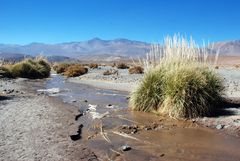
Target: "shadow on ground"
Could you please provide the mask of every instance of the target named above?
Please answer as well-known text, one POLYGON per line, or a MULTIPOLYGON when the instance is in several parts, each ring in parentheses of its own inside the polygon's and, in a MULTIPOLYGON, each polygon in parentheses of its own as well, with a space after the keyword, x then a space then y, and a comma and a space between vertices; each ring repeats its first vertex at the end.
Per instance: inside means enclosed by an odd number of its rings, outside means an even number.
POLYGON ((0 101, 6 100, 10 100, 14 98, 10 96, 0 96, 0 101))
POLYGON ((224 116, 228 116, 237 115, 240 111, 240 98, 226 98, 220 103, 219 108, 218 108, 214 111, 213 112, 211 116, 214 117, 224 116))

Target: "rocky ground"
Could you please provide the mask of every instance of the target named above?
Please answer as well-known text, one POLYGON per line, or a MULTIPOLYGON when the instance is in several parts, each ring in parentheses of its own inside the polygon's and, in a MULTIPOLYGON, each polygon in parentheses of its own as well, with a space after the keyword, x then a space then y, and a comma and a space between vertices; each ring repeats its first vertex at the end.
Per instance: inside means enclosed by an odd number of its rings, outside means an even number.
POLYGON ((26 83, 23 79, 15 80, 6 80, 0 79, 0 85, 1 97, 0 104, 0 153, 0 160, 6 160, 10 161, 23 160, 29 161, 34 160, 64 160, 68 161, 73 160, 98 160, 96 155, 82 143, 77 141, 73 142, 69 136, 76 133, 79 125, 74 121, 75 116, 78 112, 76 108, 69 107, 69 105, 63 104, 58 100, 42 95, 36 95, 21 85, 26 83))

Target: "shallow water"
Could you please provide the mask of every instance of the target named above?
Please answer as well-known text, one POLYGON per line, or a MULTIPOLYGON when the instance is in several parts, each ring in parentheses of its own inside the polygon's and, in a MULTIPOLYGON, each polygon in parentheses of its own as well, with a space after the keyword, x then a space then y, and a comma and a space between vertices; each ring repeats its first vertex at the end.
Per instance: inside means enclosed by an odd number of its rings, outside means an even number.
POLYGON ((240 146, 240 140, 237 138, 231 137, 224 134, 219 131, 201 127, 195 123, 188 121, 179 121, 166 118, 147 113, 129 111, 127 107, 128 103, 127 99, 128 93, 124 92, 109 90, 99 89, 82 84, 77 84, 68 82, 62 77, 58 75, 52 75, 50 79, 43 84, 45 89, 59 88, 60 92, 50 95, 59 98, 65 102, 70 103, 76 106, 85 113, 78 121, 84 125, 83 132, 83 138, 79 143, 84 142, 94 149, 97 155, 106 160, 127 160, 131 161, 152 160, 197 160, 236 161, 240 161, 240 156, 239 150, 240 146), (137 125, 141 127, 135 134, 122 135, 118 133, 120 125, 137 125), (87 113, 87 109, 92 105, 96 105, 96 111, 92 109, 95 113, 103 114, 109 112, 107 116, 101 119, 93 119, 91 111, 87 113), (121 146, 126 144, 132 147, 131 151, 124 152, 119 149, 121 146), (156 124, 158 128, 148 130, 144 127, 153 125, 151 124, 156 124), (103 131, 104 135, 100 132, 103 131))

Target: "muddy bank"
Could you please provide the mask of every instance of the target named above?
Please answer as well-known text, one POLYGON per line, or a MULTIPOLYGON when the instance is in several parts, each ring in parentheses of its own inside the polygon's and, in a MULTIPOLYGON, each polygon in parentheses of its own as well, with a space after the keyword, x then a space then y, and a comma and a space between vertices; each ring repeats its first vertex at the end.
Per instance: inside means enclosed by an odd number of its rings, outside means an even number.
POLYGON ((78 110, 75 108, 66 104, 63 104, 60 100, 43 95, 37 95, 26 89, 28 83, 24 80, 0 80, 0 91, 4 91, 4 99, 0 101, 0 124, 1 128, 0 135, 0 160, 7 160, 11 161, 18 160, 68 160, 97 160, 96 155, 82 143, 77 141, 75 142, 68 136, 74 133, 78 127, 78 123, 75 122, 74 118, 78 110))

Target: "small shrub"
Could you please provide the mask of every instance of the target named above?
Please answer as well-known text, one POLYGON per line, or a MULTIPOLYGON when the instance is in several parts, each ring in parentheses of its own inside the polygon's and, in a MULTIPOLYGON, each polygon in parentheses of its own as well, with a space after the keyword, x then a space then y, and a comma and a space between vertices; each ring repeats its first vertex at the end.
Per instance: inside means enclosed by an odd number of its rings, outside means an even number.
POLYGON ((53 67, 54 71, 55 70, 57 74, 61 74, 65 72, 66 70, 71 64, 65 63, 61 63, 59 64, 55 64, 53 67))
POLYGON ((98 68, 98 64, 91 63, 90 65, 89 63, 89 68, 94 69, 98 68))
POLYGON ((110 66, 112 67, 116 67, 116 63, 115 62, 110 66))
POLYGON ((110 69, 111 70, 107 70, 103 72, 103 75, 111 75, 118 74, 118 70, 110 69))
POLYGON ((152 58, 150 62, 147 62, 151 59, 146 59, 145 64, 148 69, 143 79, 131 94, 130 101, 130 106, 135 110, 151 112, 153 111, 162 114, 166 114, 175 118, 187 118, 210 115, 212 111, 216 108, 218 103, 220 103, 222 99, 221 95, 223 90, 222 82, 220 78, 211 66, 212 65, 202 60, 206 60, 203 55, 208 55, 207 51, 197 48, 194 42, 187 43, 185 39, 180 39, 176 38, 171 39, 167 39, 161 51, 159 47, 153 48, 151 52, 153 60, 152 58), (157 55, 162 59, 155 59, 157 55))
POLYGON ((10 66, 6 67, 8 66, 0 66, 0 76, 3 77, 8 78, 12 78, 12 74, 11 71, 10 66))
POLYGON ((118 65, 117 63, 117 68, 120 69, 128 69, 129 68, 127 64, 123 63, 119 63, 118 65))
POLYGON ((75 77, 80 76, 87 73, 88 71, 88 69, 79 64, 74 64, 76 65, 72 65, 68 67, 64 73, 65 76, 70 77, 75 77))
POLYGON ((215 66, 215 69, 219 69, 219 66, 215 66))
POLYGON ((129 68, 128 72, 130 73, 128 74, 140 74, 144 73, 144 69, 140 66, 135 66, 130 68, 129 68))
POLYGON ((27 78, 34 79, 45 78, 49 77, 51 69, 50 65, 44 60, 42 59, 36 60, 28 59, 26 60, 25 60, 16 64, 14 64, 11 70, 12 76, 16 78, 16 77, 27 78))

